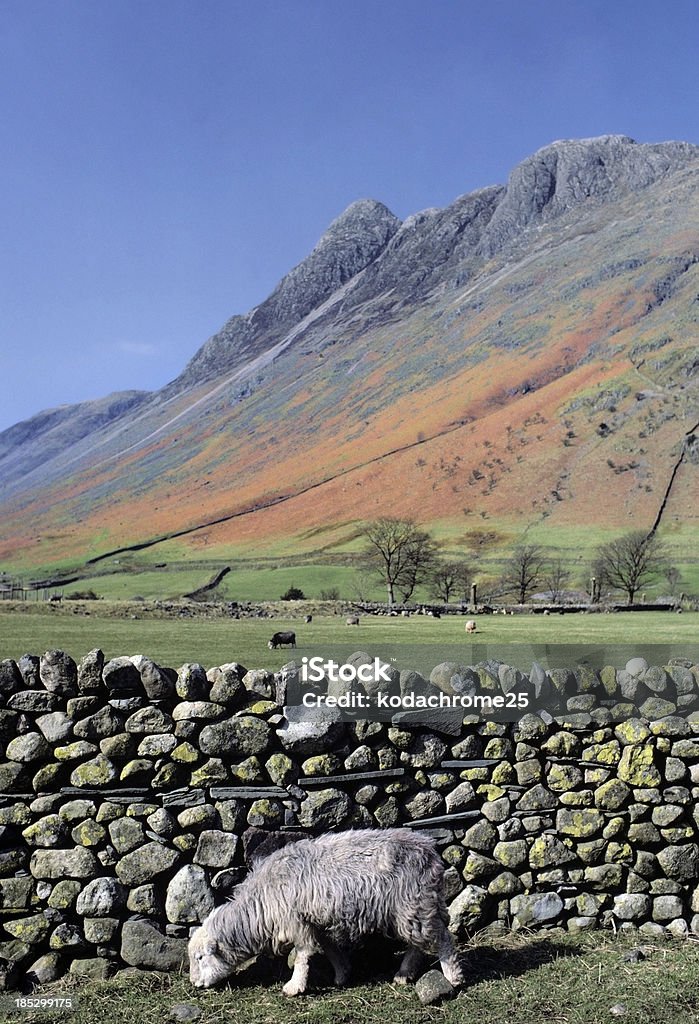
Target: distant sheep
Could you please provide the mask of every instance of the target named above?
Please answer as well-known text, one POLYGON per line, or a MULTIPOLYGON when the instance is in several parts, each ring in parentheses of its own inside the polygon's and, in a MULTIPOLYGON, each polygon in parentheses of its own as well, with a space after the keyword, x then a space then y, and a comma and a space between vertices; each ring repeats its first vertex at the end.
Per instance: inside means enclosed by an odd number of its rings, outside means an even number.
POLYGON ((350 616, 346 618, 346 626, 359 626, 359 621, 360 621, 358 616, 350 616))
POLYGON ((475 633, 477 630, 477 623, 473 620, 468 620, 465 625, 465 629, 466 633, 475 633))
POLYGON ((305 615, 304 622, 307 624, 311 623, 313 618, 311 614, 305 615))
POLYGON ((422 952, 438 956, 446 978, 455 986, 464 979, 448 927, 444 895, 444 866, 431 839, 418 833, 399 829, 350 831, 297 841, 256 861, 250 874, 235 890, 231 901, 213 910, 189 941, 190 981, 198 988, 209 987, 231 975, 238 966, 263 951, 278 953, 291 946, 297 951, 292 977, 282 988, 286 996, 305 993, 311 954, 323 951, 333 967, 337 986, 347 983, 350 971, 348 952, 364 936, 377 930, 396 937, 408 946, 394 981, 405 984, 417 975, 422 952))
POLYGON ((287 632, 276 632, 268 642, 268 647, 271 649, 276 649, 283 646, 287 646, 296 647, 296 635, 292 630, 287 632))

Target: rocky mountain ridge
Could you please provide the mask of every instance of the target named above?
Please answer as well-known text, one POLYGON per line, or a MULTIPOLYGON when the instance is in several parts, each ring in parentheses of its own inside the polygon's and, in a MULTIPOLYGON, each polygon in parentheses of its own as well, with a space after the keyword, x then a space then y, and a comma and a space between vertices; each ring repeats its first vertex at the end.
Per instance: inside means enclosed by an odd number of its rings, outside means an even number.
MULTIPOLYGON (((484 409, 533 392, 600 359, 599 379, 609 372, 609 356, 619 349, 621 331, 638 319, 642 344, 663 348, 663 331, 644 341, 663 302, 686 318, 699 246, 691 216, 678 211, 696 209, 699 148, 686 143, 637 144, 623 135, 558 141, 519 163, 504 186, 491 186, 460 197, 444 209, 428 209, 401 221, 379 202, 360 199, 335 220, 306 259, 288 273, 265 301, 246 314, 234 316, 198 350, 180 376, 156 393, 135 392, 45 412, 0 434, 0 472, 8 516, 52 495, 60 503, 65 480, 77 483, 81 511, 88 519, 111 493, 157 495, 165 480, 212 480, 226 465, 255 508, 305 479, 317 460, 326 472, 333 462, 359 465, 401 445, 407 426, 389 444, 390 429, 380 423, 394 404, 399 422, 414 423, 414 434, 437 437, 481 415, 484 409), (426 404, 406 418, 400 402, 419 393, 426 404), (459 377, 462 391, 441 392, 437 406, 430 390, 459 377), (601 302, 597 319, 579 303, 597 301, 601 302), (305 445, 305 461, 293 470, 294 453, 305 445), (483 365, 482 383, 467 369, 483 365), (510 373, 504 360, 507 352, 517 361, 510 373)), ((674 376, 694 386, 682 340, 673 336, 651 375, 654 384, 674 376)), ((237 506, 223 477, 217 485, 213 514, 237 506)), ((167 513, 189 523, 194 515, 193 498, 167 513)), ((121 522, 133 534, 128 515, 121 522)))

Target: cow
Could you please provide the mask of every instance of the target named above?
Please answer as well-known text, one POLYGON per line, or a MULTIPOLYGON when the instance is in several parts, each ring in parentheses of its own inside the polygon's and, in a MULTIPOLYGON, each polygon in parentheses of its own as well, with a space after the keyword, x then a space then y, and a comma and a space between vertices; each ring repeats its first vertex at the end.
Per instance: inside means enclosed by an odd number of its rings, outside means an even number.
POLYGON ((296 634, 292 631, 287 631, 285 632, 276 632, 268 642, 268 647, 273 650, 285 646, 296 647, 296 634))

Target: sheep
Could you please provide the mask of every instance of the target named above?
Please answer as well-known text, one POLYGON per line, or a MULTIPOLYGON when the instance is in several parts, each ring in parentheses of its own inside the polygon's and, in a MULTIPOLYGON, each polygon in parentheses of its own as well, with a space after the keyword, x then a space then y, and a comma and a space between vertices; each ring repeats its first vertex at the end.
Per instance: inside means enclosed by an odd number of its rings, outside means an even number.
POLYGON ((473 620, 468 620, 465 625, 465 632, 470 634, 471 633, 475 633, 477 630, 477 623, 473 620))
POLYGON ((304 622, 309 625, 312 621, 312 614, 308 614, 304 617, 304 622))
POLYGON ((346 626, 359 626, 359 616, 350 616, 346 618, 346 626))
POLYGON ((296 635, 292 630, 287 632, 276 632, 268 642, 268 647, 271 649, 276 649, 282 646, 287 645, 292 647, 296 647, 296 635))
POLYGON ((431 839, 413 831, 397 829, 364 829, 298 840, 256 861, 246 880, 237 887, 230 902, 214 909, 189 941, 190 981, 198 988, 209 987, 231 975, 243 962, 265 950, 277 953, 291 946, 297 950, 293 974, 283 987, 284 995, 293 996, 305 993, 311 954, 323 950, 334 970, 335 985, 345 985, 350 973, 348 952, 363 936, 378 931, 398 937, 408 946, 394 981, 404 984, 416 977, 422 953, 437 954, 446 977, 454 986, 463 983, 462 969, 448 929, 444 893, 444 866, 431 839))

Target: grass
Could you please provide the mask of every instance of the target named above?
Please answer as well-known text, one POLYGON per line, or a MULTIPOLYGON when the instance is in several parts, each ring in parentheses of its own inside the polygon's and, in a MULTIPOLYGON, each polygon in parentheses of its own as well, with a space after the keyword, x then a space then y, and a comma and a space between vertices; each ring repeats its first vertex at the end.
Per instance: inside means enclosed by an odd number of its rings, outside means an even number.
POLYGON ((343 616, 314 616, 312 624, 303 624, 304 606, 291 602, 287 613, 271 619, 148 618, 139 605, 121 606, 105 602, 67 602, 49 612, 44 605, 27 604, 22 611, 6 612, 0 609, 0 658, 18 658, 25 653, 40 654, 50 648, 62 649, 78 660, 94 647, 101 647, 108 658, 126 654, 145 654, 162 664, 174 667, 195 660, 208 667, 235 660, 249 667, 277 669, 291 659, 337 649, 340 655, 358 649, 398 658, 399 665, 423 652, 434 663, 457 658, 466 662, 499 655, 504 661, 519 644, 526 664, 547 647, 552 658, 559 649, 563 660, 570 655, 560 646, 566 644, 598 649, 622 644, 636 651, 650 644, 669 645, 665 655, 697 650, 699 639, 699 613, 642 612, 592 615, 542 616, 478 616, 479 633, 467 639, 462 616, 394 618, 362 616, 358 627, 346 627, 343 616), (270 651, 266 643, 275 630, 290 628, 297 633, 298 649, 270 651))
MULTIPOLYGON (((699 1021, 699 943, 674 941, 641 947, 646 957, 637 962, 624 957, 639 939, 599 932, 577 937, 554 931, 534 936, 513 935, 491 940, 476 940, 466 956, 470 979, 455 999, 436 1007, 422 1007, 412 986, 400 987, 389 982, 394 967, 381 954, 357 958, 354 982, 347 989, 332 990, 323 960, 312 966, 310 994, 290 1001, 281 994, 280 982, 290 974, 281 960, 260 960, 223 988, 201 991, 193 989, 184 975, 156 973, 118 976, 109 981, 80 983, 71 976, 41 990, 40 995, 76 993, 80 1000, 76 1013, 59 1017, 74 1024, 122 1024, 126 1020, 155 1024, 170 1020, 173 1007, 184 1002, 200 1011, 199 1024, 444 1024, 463 1024, 466 1020, 484 1024, 607 1024, 617 1017, 629 1024, 689 1024, 699 1021)), ((58 1019, 58 1015, 28 1011, 14 1018, 29 1024, 58 1019)))

